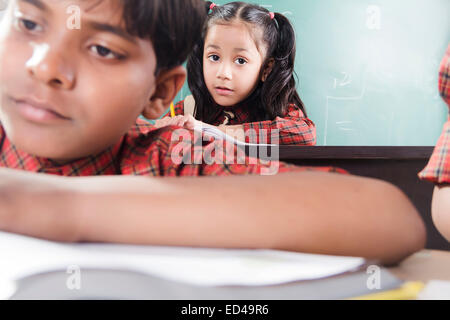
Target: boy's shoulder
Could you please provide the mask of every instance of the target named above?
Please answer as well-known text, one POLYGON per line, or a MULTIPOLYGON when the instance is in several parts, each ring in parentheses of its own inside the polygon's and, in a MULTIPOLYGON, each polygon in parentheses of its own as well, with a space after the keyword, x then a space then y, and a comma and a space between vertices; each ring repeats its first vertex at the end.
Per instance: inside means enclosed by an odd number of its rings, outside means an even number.
POLYGON ((124 144, 123 148, 131 149, 139 153, 147 153, 149 148, 157 144, 159 140, 166 140, 170 141, 171 137, 171 130, 167 130, 167 127, 161 128, 156 128, 153 124, 146 120, 138 118, 135 123, 130 129, 127 133, 124 138, 124 144))
POLYGON ((152 131, 156 130, 155 126, 148 121, 141 118, 137 118, 135 124, 129 129, 128 134, 131 138, 135 138, 140 136, 141 135, 145 135, 152 131))
POLYGON ((120 148, 121 150, 118 155, 122 174, 154 175, 161 170, 161 160, 167 158, 170 153, 170 149, 173 148, 173 133, 180 127, 170 126, 161 128, 157 128, 148 121, 141 119, 137 119, 135 125, 125 134, 120 148))

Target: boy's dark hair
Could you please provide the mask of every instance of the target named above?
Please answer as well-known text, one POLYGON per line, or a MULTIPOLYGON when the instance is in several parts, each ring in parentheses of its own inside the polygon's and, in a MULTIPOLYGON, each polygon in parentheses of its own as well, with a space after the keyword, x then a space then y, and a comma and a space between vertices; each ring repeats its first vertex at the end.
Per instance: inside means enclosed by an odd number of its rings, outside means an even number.
POLYGON ((206 16, 203 0, 121 0, 123 8, 123 17, 126 27, 128 33, 143 39, 151 39, 156 54, 157 62, 157 69, 156 73, 163 69, 168 69, 180 65, 186 60, 194 45, 200 35, 206 16))
MULTIPOLYGON (((209 14, 202 35, 188 59, 187 67, 188 75, 188 83, 196 104, 195 114, 196 118, 207 123, 212 123, 223 110, 214 101, 206 86, 203 74, 203 65, 204 43, 208 30, 212 25, 229 23, 236 19, 260 28, 263 33, 263 41, 267 48, 267 53, 261 69, 260 80, 264 70, 268 64, 270 58, 274 59, 272 71, 264 82, 260 81, 256 88, 246 100, 239 103, 250 111, 250 121, 274 120, 277 116, 283 117, 289 104, 295 104, 307 116, 303 103, 298 94, 296 88, 294 65, 296 51, 294 30, 288 19, 281 14, 275 13, 273 21, 268 10, 260 6, 242 2, 232 2, 221 6, 216 6, 209 14)), ((206 3, 206 12, 210 10, 211 1, 206 3)))

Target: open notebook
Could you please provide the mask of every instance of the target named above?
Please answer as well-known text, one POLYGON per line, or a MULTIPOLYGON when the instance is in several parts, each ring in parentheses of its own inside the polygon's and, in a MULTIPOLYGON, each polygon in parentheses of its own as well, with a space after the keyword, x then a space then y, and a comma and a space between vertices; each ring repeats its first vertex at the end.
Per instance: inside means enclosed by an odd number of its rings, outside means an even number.
POLYGON ((344 299, 355 297, 370 297, 379 293, 386 297, 385 293, 402 291, 402 297, 409 299, 411 294, 409 288, 402 289, 405 283, 393 275, 384 267, 379 268, 379 288, 369 288, 370 273, 366 267, 369 263, 362 258, 319 255, 270 250, 244 250, 102 244, 64 244, 0 232, 0 299, 111 299, 228 300, 344 299), (67 286, 75 269, 79 270, 82 287, 74 290, 67 286))
MULTIPOLYGON (((267 144, 259 143, 261 144, 251 143, 247 143, 225 133, 214 126, 203 123, 201 126, 197 126, 194 130, 202 133, 205 135, 214 137, 215 140, 223 140, 228 141, 235 144, 239 146, 269 146, 273 147, 277 144, 267 144)), ((184 114, 186 115, 191 114, 195 119, 195 101, 192 95, 188 95, 184 100, 184 114)))
POLYGON ((53 242, 8 233, 0 232, 0 288, 7 288, 13 282, 30 275, 57 270, 65 270, 74 265, 80 268, 93 268, 115 270, 130 270, 177 282, 200 286, 222 286, 226 285, 249 286, 273 285, 302 280, 309 280, 323 278, 332 276, 361 268, 366 261, 362 258, 319 255, 270 250, 209 249, 205 248, 196 248, 149 246, 110 244, 69 244, 53 242))
POLYGON ((239 140, 232 136, 227 134, 216 127, 207 125, 203 125, 203 126, 196 127, 194 130, 202 133, 207 136, 212 136, 216 140, 223 140, 228 141, 235 144, 239 146, 257 146, 274 147, 278 145, 274 144, 265 144, 261 143, 259 144, 253 143, 249 143, 239 140))

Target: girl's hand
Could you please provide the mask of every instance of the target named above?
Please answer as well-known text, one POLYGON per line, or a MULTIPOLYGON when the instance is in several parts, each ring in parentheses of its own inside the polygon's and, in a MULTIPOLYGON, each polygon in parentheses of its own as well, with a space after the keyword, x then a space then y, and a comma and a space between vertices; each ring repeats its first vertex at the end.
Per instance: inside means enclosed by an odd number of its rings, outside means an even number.
POLYGON ((155 121, 155 126, 156 128, 160 128, 168 126, 178 126, 178 122, 185 116, 177 115, 179 116, 172 117, 168 117, 160 119, 155 121))
POLYGON ((169 118, 169 117, 157 120, 155 123, 156 128, 160 128, 168 126, 177 126, 185 128, 192 130, 196 127, 200 126, 203 124, 202 122, 197 120, 191 115, 179 115, 172 118, 169 118))

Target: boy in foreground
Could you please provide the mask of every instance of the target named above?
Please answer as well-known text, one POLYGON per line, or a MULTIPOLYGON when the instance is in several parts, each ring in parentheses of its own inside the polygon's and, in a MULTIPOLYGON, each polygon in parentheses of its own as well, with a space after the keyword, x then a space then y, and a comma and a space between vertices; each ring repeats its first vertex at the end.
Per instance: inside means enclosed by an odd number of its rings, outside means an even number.
MULTIPOLYGON (((156 130, 137 118, 140 114, 150 119, 157 119, 167 108, 184 82, 185 72, 181 66, 201 29, 204 13, 202 1, 170 0, 99 1, 13 0, 0 27, 0 166, 8 169, 0 169, 0 230, 60 241, 116 242, 140 244, 216 247, 265 248, 329 254, 359 256, 376 259, 386 264, 394 263, 424 247, 425 231, 423 223, 411 203, 399 189, 385 182, 342 174, 334 168, 304 168, 275 163, 280 174, 272 176, 257 176, 271 166, 246 158, 244 164, 212 163, 173 160, 180 148, 172 136, 180 128, 172 127, 156 130), (80 20, 68 25, 68 7, 79 13, 80 20), (181 178, 156 178, 161 176, 190 176, 181 178), (104 177, 67 177, 96 175, 104 177), (195 177, 215 175, 228 177, 195 177)), ((214 149, 216 141, 195 145, 203 151, 214 149)))

